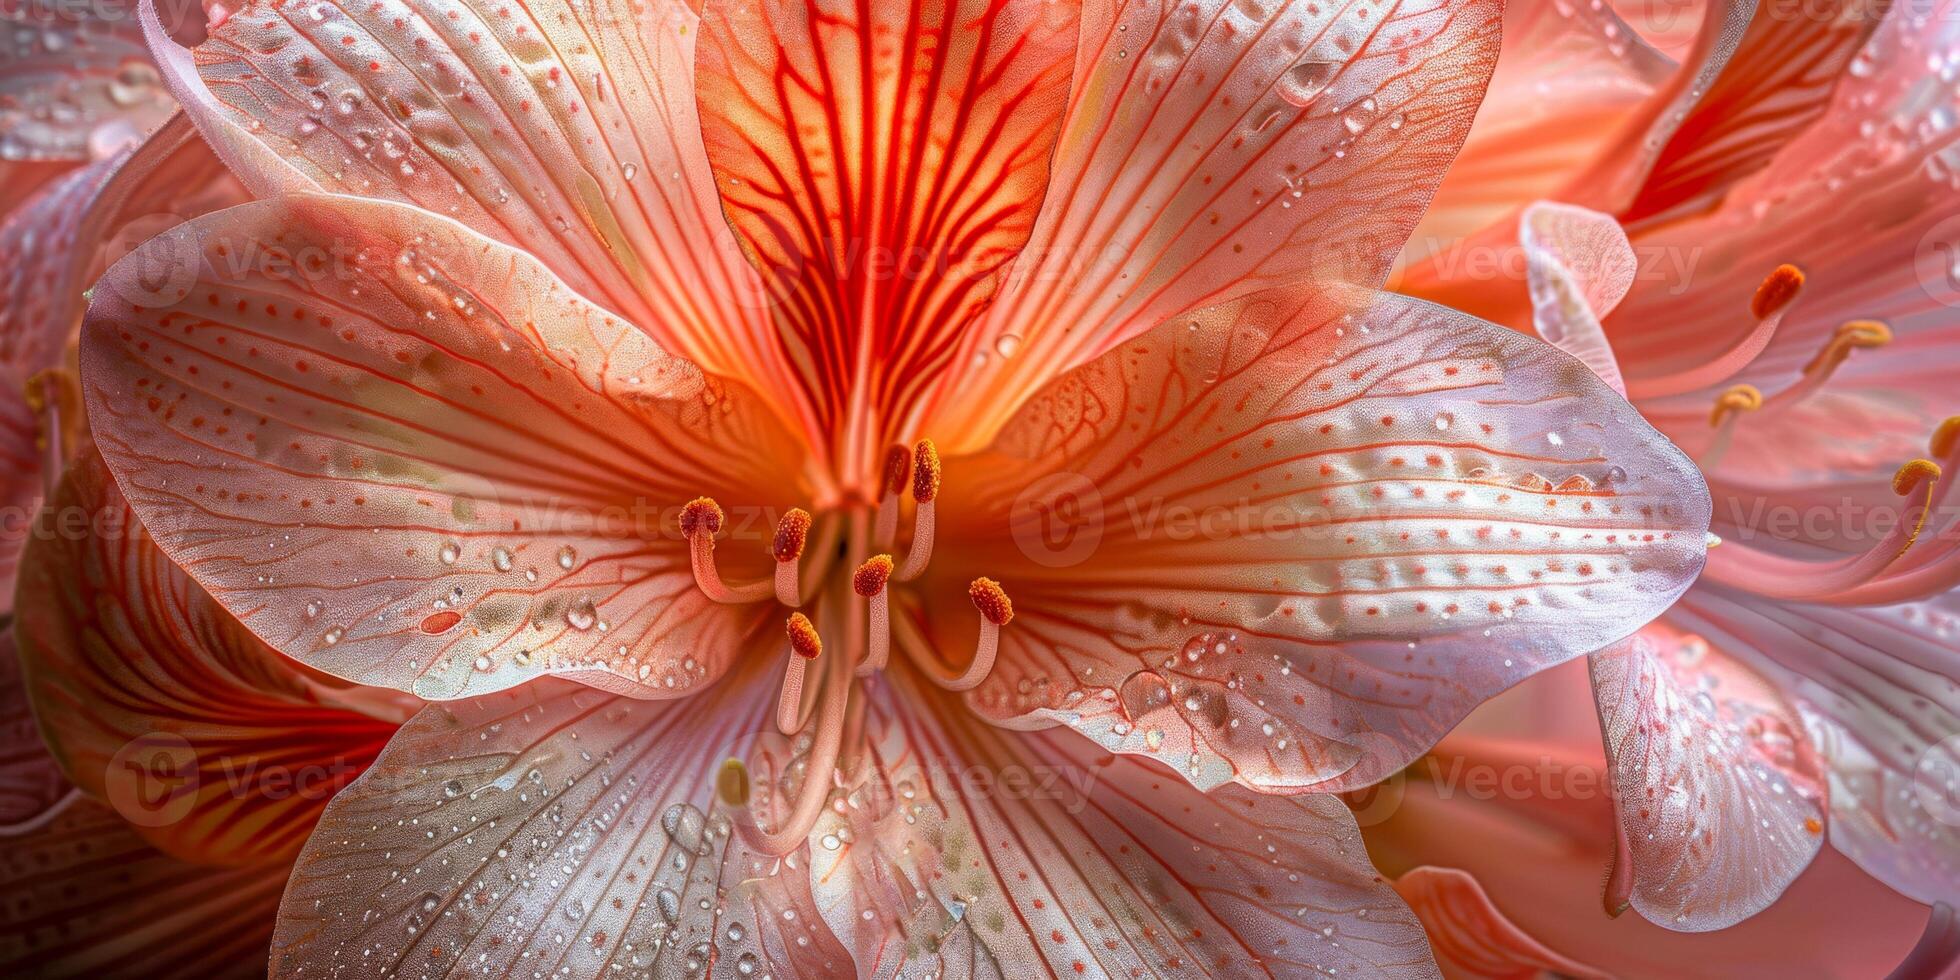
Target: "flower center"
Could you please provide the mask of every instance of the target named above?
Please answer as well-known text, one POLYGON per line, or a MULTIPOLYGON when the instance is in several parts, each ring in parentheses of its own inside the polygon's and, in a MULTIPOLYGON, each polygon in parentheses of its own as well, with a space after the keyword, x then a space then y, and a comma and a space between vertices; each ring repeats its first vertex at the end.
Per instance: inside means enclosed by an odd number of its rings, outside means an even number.
POLYGON ((720 506, 710 498, 698 498, 684 507, 679 524, 689 544, 692 569, 698 588, 713 601, 738 604, 773 600, 791 611, 786 622, 787 652, 776 717, 778 730, 789 737, 808 732, 811 747, 800 790, 776 829, 765 832, 748 813, 749 787, 746 767, 739 759, 728 760, 718 782, 723 802, 741 813, 738 822, 752 847, 780 855, 794 849, 819 818, 835 776, 851 689, 857 679, 885 669, 894 642, 924 675, 950 691, 977 688, 993 670, 1001 628, 1013 618, 1012 603, 998 582, 982 576, 969 585, 969 596, 980 615, 979 638, 972 657, 960 668, 944 663, 912 615, 893 616, 891 592, 922 576, 931 561, 942 470, 934 443, 922 439, 913 450, 896 445, 887 453, 877 507, 848 507, 816 516, 798 507, 779 520, 769 551, 776 562, 774 576, 739 584, 724 582, 715 560, 715 542, 726 521, 720 506), (912 516, 910 541, 900 560, 893 555, 909 489, 912 516))

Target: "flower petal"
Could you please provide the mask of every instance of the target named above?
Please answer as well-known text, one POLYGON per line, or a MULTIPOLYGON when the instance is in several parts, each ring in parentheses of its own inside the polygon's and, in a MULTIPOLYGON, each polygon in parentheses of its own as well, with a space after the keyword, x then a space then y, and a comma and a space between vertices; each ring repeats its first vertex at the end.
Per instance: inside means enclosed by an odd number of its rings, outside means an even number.
POLYGON ((1631 977, 1679 976, 1687 963, 1697 975, 1880 977, 1910 949, 1926 920, 1926 909, 1883 886, 1827 847, 1777 903, 1753 918, 1714 933, 1674 933, 1633 914, 1609 920, 1600 906, 1602 869, 1612 854, 1612 815, 1595 713, 1590 710, 1586 673, 1578 662, 1537 675, 1466 721, 1467 728, 1517 726, 1522 697, 1585 705, 1560 728, 1545 728, 1543 715, 1530 716, 1536 744, 1508 757, 1428 756, 1401 778, 1378 788, 1397 791, 1387 805, 1371 805, 1358 813, 1376 865, 1386 874, 1400 874, 1424 864, 1461 868, 1471 873, 1516 925, 1556 950, 1612 974, 1631 977), (1564 817, 1591 814, 1582 824, 1564 817))
POLYGON ((0 923, 0 968, 10 976, 65 977, 143 976, 160 980, 235 980, 264 976, 267 937, 287 871, 283 862, 236 868, 214 868, 182 862, 150 847, 108 806, 88 800, 65 811, 49 825, 26 837, 0 838, 0 894, 5 896, 0 923))
POLYGON ((1412 869, 1395 879, 1395 888, 1419 917, 1438 959, 1459 975, 1496 978, 1552 975, 1580 980, 1604 980, 1608 975, 1551 951, 1512 922, 1499 910, 1473 875, 1459 869, 1425 866, 1412 869))
POLYGON ((15 645, 14 629, 0 634, 0 837, 13 836, 39 827, 74 800, 74 791, 44 745, 31 708, 15 645))
POLYGON ((114 3, 70 7, 46 4, 9 5, 7 31, 0 59, 0 160, 82 162, 107 158, 137 140, 169 117, 175 105, 146 52, 142 31, 130 11, 114 3))
POLYGON ((909 408, 946 367, 968 326, 993 295, 999 272, 1027 240, 1044 188, 1076 54, 1076 2, 963 0, 936 5, 853 4, 835 0, 712 0, 704 9, 697 79, 705 137, 725 210, 771 292, 782 357, 798 366, 794 397, 822 433, 838 438, 843 465, 871 468, 889 440, 906 436, 909 408))
POLYGON ((1025 256, 989 315, 966 339, 927 430, 954 451, 982 448, 1018 405, 1047 381, 1182 312, 1279 284, 1320 280, 1379 286, 1467 132, 1498 53, 1501 5, 1490 0, 1405 0, 1373 6, 1354 0, 1317 4, 1209 0, 1177 5, 1127 0, 1098 6, 1085 19, 1075 94, 1056 152, 1055 173, 1025 256))
POLYGON ((1771 601, 1714 586, 1694 588, 1669 615, 1669 621, 1704 637, 1780 687, 1802 717, 1811 740, 1829 768, 1830 843, 1888 886, 1923 903, 1951 897, 1960 889, 1960 743, 1960 662, 1953 639, 1960 631, 1960 592, 1925 602, 1878 608, 1841 608, 1771 601))
POLYGON ((1611 389, 1624 396, 1627 389, 1600 322, 1628 294, 1638 270, 1638 260, 1621 226, 1610 216, 1569 205, 1541 201, 1526 209, 1520 220, 1519 239, 1526 256, 1534 326, 1541 338, 1585 362, 1611 389))
POLYGON ((1888 976, 1886 980, 1949 980, 1960 973, 1960 925, 1953 906, 1943 901, 1935 903, 1920 941, 1888 976))
MULTIPOLYGON (((48 401, 48 388, 32 381, 39 372, 59 366, 80 325, 86 288, 126 249, 166 226, 244 200, 242 192, 181 116, 174 116, 149 137, 96 162, 71 170, 42 187, 0 223, 0 467, 0 505, 8 508, 8 524, 0 527, 0 611, 11 609, 16 564, 25 541, 24 524, 34 512, 49 477, 42 472, 44 457, 71 447, 43 445, 41 412, 29 400, 48 401)), ((67 429, 80 418, 47 418, 67 429)))
POLYGON ((858 782, 813 831, 812 876, 825 919, 856 953, 861 975, 916 976, 948 970, 944 946, 984 948, 992 974, 1004 976, 1250 975, 1435 976, 1435 969, 1415 918, 1370 865, 1348 809, 1330 796, 1271 797, 1231 787, 1206 795, 1149 761, 1110 757, 1067 732, 1010 733, 985 724, 911 672, 900 671, 868 686, 864 724, 869 744, 858 782))
POLYGON ((1628 224, 1714 203, 1739 180, 1769 165, 1786 144, 1826 113, 1841 76, 1893 6, 1868 0, 1817 0, 1796 17, 1771 7, 1759 7, 1732 54, 1686 115, 1670 120, 1672 127, 1634 199, 1617 213, 1628 224))
POLYGON ((71 467, 47 512, 56 533, 34 540, 23 566, 18 630, 28 687, 49 746, 67 778, 96 798, 109 801, 158 849, 201 863, 248 864, 295 855, 326 800, 366 767, 411 709, 398 693, 328 686, 254 637, 164 556, 136 521, 100 460, 92 456, 71 467))
POLYGON ((769 723, 777 693, 772 674, 749 667, 683 704, 637 701, 553 680, 461 702, 431 705, 405 726, 367 775, 334 799, 294 870, 273 941, 272 976, 306 978, 338 962, 384 973, 428 970, 514 975, 540 969, 596 978, 624 965, 653 976, 836 976, 849 973, 849 953, 838 946, 812 908, 802 863, 759 859, 745 848, 713 794, 717 767, 769 723))
MULTIPOLYGON (((710 602, 695 586, 674 514, 693 495, 711 493, 743 519, 762 516, 754 492, 799 487, 797 448, 745 388, 718 383, 572 292, 534 260, 450 222, 399 204, 306 194, 232 209, 171 230, 119 263, 96 291, 83 341, 83 370, 95 436, 135 509, 165 551, 249 627, 283 653, 340 677, 442 699, 502 688, 542 674, 566 674, 666 697, 720 674, 758 612, 710 602)), ((758 575, 767 552, 756 546, 751 564, 758 575)))
POLYGON ((152 42, 169 81, 202 132, 259 196, 320 190, 416 204, 534 255, 577 291, 631 319, 663 345, 730 377, 767 377, 746 345, 768 330, 755 277, 735 250, 720 216, 699 136, 691 65, 698 18, 682 0, 546 0, 518 5, 459 0, 405 3, 324 2, 298 5, 252 0, 214 26, 209 40, 189 52, 153 34, 152 42))
POLYGON ((1600 4, 1513 3, 1505 5, 1502 51, 1475 121, 1409 245, 1409 252, 1419 259, 1443 251, 1433 261, 1450 262, 1449 250, 1480 229, 1510 218, 1523 205, 1556 194, 1595 162, 1594 156, 1676 66, 1635 37, 1611 5, 1600 4))
POLYGON ((1628 900, 1643 917, 1667 928, 1695 932, 1726 928, 1765 909, 1806 868, 1823 843, 1825 807, 1824 773, 1798 718, 1760 678, 1699 638, 1653 623, 1638 635, 1591 656, 1590 669, 1612 778, 1626 865, 1613 870, 1617 889, 1608 903, 1628 900))
POLYGON ((1921 436, 1953 409, 1943 385, 1960 338, 1952 317, 1960 292, 1947 270, 1960 235, 1960 196, 1951 188, 1955 134, 1943 121, 1960 111, 1960 92, 1925 88, 1925 65, 1960 49, 1951 2, 1921 16, 1902 7, 1875 33, 1857 69, 1840 73, 1828 112, 1785 143, 1769 165, 1731 187, 1719 208, 1632 233, 1641 253, 1685 258, 1673 279, 1641 280, 1605 326, 1629 378, 1714 361, 1755 327, 1750 300, 1766 275, 1781 263, 1795 264, 1806 276, 1804 291, 1785 314, 1768 348, 1742 372, 1707 391, 1654 408, 1679 413, 1703 430, 1712 398, 1728 383, 1747 382, 1771 397, 1795 385, 1840 325, 1855 318, 1883 320, 1896 338, 1887 348, 1855 351, 1832 378, 1830 389, 1861 388, 1876 406, 1910 409, 1925 421, 1921 436))
POLYGON ((942 531, 935 564, 947 606, 929 617, 947 651, 971 646, 951 625, 973 621, 957 608, 971 575, 990 575, 1005 585, 1019 614, 1003 634, 995 671, 969 700, 986 716, 1022 724, 1073 723, 1114 751, 1155 753, 1205 788, 1232 779, 1266 790, 1349 789, 1398 770, 1479 702, 1535 671, 1612 642, 1658 613, 1692 580, 1702 562, 1709 503, 1696 470, 1581 364, 1530 338, 1426 303, 1386 295, 1367 309, 1321 296, 1274 290, 1170 323, 1060 381, 1025 408, 988 453, 949 462, 938 512, 963 515, 942 531))

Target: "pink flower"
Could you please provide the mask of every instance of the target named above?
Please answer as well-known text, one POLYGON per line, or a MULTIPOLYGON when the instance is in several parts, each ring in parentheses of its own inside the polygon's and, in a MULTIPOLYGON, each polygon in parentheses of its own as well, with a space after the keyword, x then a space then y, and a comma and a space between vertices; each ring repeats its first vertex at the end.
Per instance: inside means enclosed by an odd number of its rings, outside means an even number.
MULTIPOLYGON (((1955 224, 1953 34, 1950 4, 1875 12, 1850 4, 1795 18, 1759 13, 1743 29, 1721 30, 1738 11, 1713 7, 1683 70, 1654 76, 1651 50, 1579 46, 1591 85, 1574 96, 1619 99, 1624 144, 1641 152, 1579 161, 1545 155, 1509 184, 1562 203, 1491 199, 1431 213, 1441 223, 1509 209, 1462 250, 1517 248, 1524 274, 1498 279, 1471 272, 1445 248, 1410 263, 1404 288, 1532 330, 1582 359, 1699 463, 1713 492, 1715 547, 1700 581, 1654 625, 1589 660, 1616 800, 1609 910, 1632 909, 1670 930, 1727 928, 1770 907, 1828 843, 1877 880, 1920 903, 1950 903, 1960 891, 1960 815, 1951 796, 1960 754, 1960 603, 1951 473, 1960 460, 1960 403, 1953 398, 1955 285, 1949 268, 1955 224)), ((1571 52, 1572 21, 1506 36, 1538 54, 1571 52)), ((1453 199, 1474 202, 1488 180, 1463 183, 1453 199)))

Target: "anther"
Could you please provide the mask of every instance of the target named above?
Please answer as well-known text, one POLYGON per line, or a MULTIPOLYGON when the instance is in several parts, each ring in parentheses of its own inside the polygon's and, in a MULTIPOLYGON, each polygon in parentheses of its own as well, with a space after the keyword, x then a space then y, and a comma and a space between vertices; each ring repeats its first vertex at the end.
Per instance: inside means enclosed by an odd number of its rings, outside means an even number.
POLYGON ((901 498, 912 476, 912 459, 910 451, 904 445, 894 445, 888 450, 885 460, 882 483, 874 530, 876 547, 889 548, 895 538, 901 498))
POLYGON ((1960 445, 1960 416, 1954 416, 1946 419, 1938 426, 1930 440, 1929 447, 1931 454, 1937 458, 1946 458, 1952 455, 1960 445))
POLYGON ((1874 320, 1853 320, 1840 325, 1826 344, 1805 366, 1804 372, 1811 375, 1822 374, 1827 376, 1839 366, 1854 349, 1875 349, 1889 344, 1894 337, 1890 328, 1882 322, 1874 320))
POLYGON ((721 509, 713 499, 706 497, 698 497, 686 504, 682 509, 679 521, 682 534, 691 539, 698 533, 705 531, 711 537, 719 534, 724 525, 724 515, 721 509))
POLYGON ((1726 389, 1717 398, 1711 411, 1710 420, 1711 427, 1718 426, 1732 414, 1754 411, 1762 407, 1764 399, 1760 391, 1750 384, 1737 384, 1726 389))
POLYGON ((800 559, 805 549, 812 518, 808 512, 794 507, 782 517, 777 526, 771 550, 777 564, 775 575, 775 590, 778 601, 792 608, 801 605, 800 559))
POLYGON ((905 562, 898 574, 899 581, 910 581, 922 574, 930 561, 934 542, 936 497, 941 488, 942 475, 939 457, 934 445, 929 439, 920 441, 915 449, 912 488, 912 495, 917 504, 914 517, 914 534, 905 562))
POLYGON ((1795 299, 1805 283, 1805 276, 1796 266, 1786 263, 1776 267, 1759 285, 1752 297, 1750 307, 1752 315, 1759 320, 1766 318, 1782 309, 1795 299))
POLYGON ((786 631, 793 652, 802 659, 814 659, 821 655, 822 649, 821 638, 813 624, 803 613, 797 612, 791 614, 786 623, 786 631))
POLYGON ((868 600, 868 630, 866 656, 857 669, 858 676, 864 676, 883 669, 888 661, 891 635, 890 626, 888 584, 895 564, 890 556, 881 554, 866 560, 853 574, 852 584, 855 592, 868 600))
POLYGON ((821 655, 822 642, 813 624, 803 613, 792 613, 786 623, 786 631, 792 655, 787 660, 778 704, 777 721, 779 730, 786 735, 794 735, 807 721, 804 703, 806 665, 821 655))
POLYGON ((978 687, 991 674, 998 652, 1000 629, 1013 618, 1012 603, 998 582, 984 577, 973 580, 969 587, 968 596, 982 616, 974 655, 964 670, 956 674, 945 668, 909 620, 902 617, 894 622, 901 645, 924 673, 938 685, 950 691, 966 691, 978 687))
POLYGON ((751 794, 751 781, 747 767, 742 760, 731 757, 724 761, 717 773, 716 782, 716 796, 726 807, 747 807, 751 794))
POLYGON ((919 504, 932 503, 940 489, 942 476, 939 456, 933 443, 929 439, 918 442, 915 455, 916 465, 913 471, 912 495, 919 504))
POLYGON ((724 525, 724 515, 717 503, 709 497, 699 497, 684 506, 679 519, 680 526, 689 543, 692 570, 698 587, 712 600, 724 603, 742 603, 756 601, 767 597, 772 587, 769 582, 758 582, 733 589, 724 583, 715 564, 714 539, 724 525))
POLYGON ((986 620, 996 626, 1004 626, 1013 618, 1012 603, 998 582, 986 577, 981 577, 974 580, 969 587, 969 598, 986 620))
POLYGON ((1937 463, 1924 459, 1914 459, 1905 464, 1896 472, 1892 482, 1893 491, 1900 496, 1908 496, 1923 483, 1938 481, 1942 475, 1941 467, 1937 463))

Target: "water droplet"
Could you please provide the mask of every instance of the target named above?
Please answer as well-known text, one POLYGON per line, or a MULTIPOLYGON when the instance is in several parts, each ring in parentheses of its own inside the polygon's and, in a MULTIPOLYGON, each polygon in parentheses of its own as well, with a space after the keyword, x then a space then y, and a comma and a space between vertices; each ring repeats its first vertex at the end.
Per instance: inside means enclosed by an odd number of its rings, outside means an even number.
POLYGON ((1339 71, 1339 65, 1333 62, 1310 58, 1299 62, 1283 73, 1275 83, 1275 91, 1290 104, 1303 108, 1309 106, 1326 88, 1339 71))

